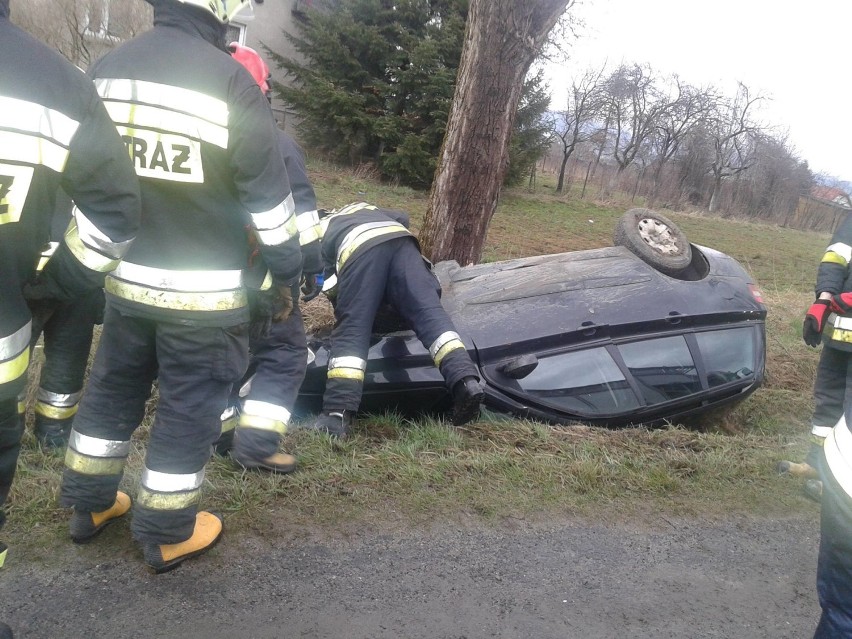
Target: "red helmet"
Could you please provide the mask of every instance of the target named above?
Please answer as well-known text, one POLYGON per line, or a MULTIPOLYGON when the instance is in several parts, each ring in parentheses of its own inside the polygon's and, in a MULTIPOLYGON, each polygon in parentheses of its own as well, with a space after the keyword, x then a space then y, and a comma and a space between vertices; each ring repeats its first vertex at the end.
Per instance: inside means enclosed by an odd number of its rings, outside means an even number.
POLYGON ((269 95, 270 91, 270 87, 269 82, 270 74, 268 66, 265 62, 255 50, 249 47, 241 45, 237 42, 232 42, 228 46, 233 58, 245 67, 250 73, 265 95, 269 95))

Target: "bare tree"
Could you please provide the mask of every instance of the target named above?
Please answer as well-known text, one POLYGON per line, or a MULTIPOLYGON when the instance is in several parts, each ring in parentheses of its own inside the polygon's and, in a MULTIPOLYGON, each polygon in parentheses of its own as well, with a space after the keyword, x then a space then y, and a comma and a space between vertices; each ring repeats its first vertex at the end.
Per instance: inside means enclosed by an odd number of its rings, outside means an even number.
POLYGON ((598 116, 605 101, 602 78, 604 71, 603 67, 598 70, 589 69, 577 80, 573 82, 567 98, 567 109, 557 113, 555 122, 554 133, 559 142, 561 153, 561 161, 556 189, 557 193, 562 193, 564 188, 564 180, 567 163, 579 144, 589 139, 594 132, 592 125, 593 119, 598 116))
POLYGON ((637 155, 647 143, 660 117, 669 107, 669 103, 663 100, 655 84, 656 79, 649 65, 634 64, 629 66, 622 65, 608 78, 607 83, 612 120, 615 131, 613 155, 618 167, 616 178, 635 160, 637 155))
POLYGON ((718 98, 713 88, 700 89, 683 82, 675 75, 672 80, 674 94, 667 98, 668 106, 659 112, 651 137, 655 153, 653 181, 649 203, 653 206, 659 193, 661 178, 664 167, 679 151, 683 142, 696 126, 702 123, 711 112, 718 98))
POLYGON ((453 259, 464 265, 480 259, 488 226, 495 212, 508 161, 508 146, 524 79, 531 65, 547 40, 548 34, 574 0, 471 0, 455 94, 423 229, 419 236, 424 252, 434 260, 453 259))
POLYGON ((141 0, 30 0, 26 2, 18 2, 12 7, 11 16, 16 24, 81 68, 85 68, 93 61, 123 40, 151 27, 151 7, 141 0))
POLYGON ((710 135, 713 143, 714 157, 709 169, 714 180, 708 210, 714 213, 718 208, 723 180, 746 171, 756 160, 756 141, 761 128, 753 119, 753 111, 764 98, 760 95, 752 96, 747 86, 738 82, 738 88, 733 100, 720 103, 711 121, 710 135))

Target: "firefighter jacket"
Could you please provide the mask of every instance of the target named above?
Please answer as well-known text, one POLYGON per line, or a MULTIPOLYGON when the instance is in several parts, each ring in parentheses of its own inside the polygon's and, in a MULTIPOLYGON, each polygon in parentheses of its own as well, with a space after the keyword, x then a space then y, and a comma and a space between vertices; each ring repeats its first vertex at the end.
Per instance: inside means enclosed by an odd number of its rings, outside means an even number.
MULTIPOLYGON (((850 261, 852 261, 852 216, 847 215, 833 235, 818 268, 815 291, 818 297, 820 293, 827 292, 833 295, 852 291, 852 271, 850 271, 850 261)), ((830 314, 823 332, 823 345, 830 347, 852 352, 852 316, 841 316, 833 313, 830 314)))
POLYGON ((8 21, 8 1, 0 0, 0 399, 14 397, 25 382, 31 332, 31 315, 22 290, 34 278, 41 248, 50 238, 50 227, 57 191, 61 188, 76 201, 78 210, 55 254, 30 291, 44 299, 70 299, 102 284, 105 273, 114 268, 131 244, 139 223, 139 186, 125 148, 89 79, 78 69, 8 21))
POLYGON ((126 144, 139 177, 142 196, 143 222, 137 241, 105 285, 110 303, 127 313, 156 320, 211 326, 228 326, 249 321, 243 270, 249 263, 248 227, 277 286, 290 286, 298 281, 301 259, 293 199, 270 106, 249 72, 218 45, 223 41, 223 27, 200 12, 185 11, 179 3, 156 3, 153 28, 110 52, 88 70, 108 110, 126 144))
POLYGON ((371 247, 398 237, 411 237, 416 240, 409 230, 409 218, 403 211, 382 209, 370 204, 361 202, 351 204, 338 210, 320 220, 320 226, 322 257, 324 265, 324 277, 323 290, 329 297, 334 297, 338 274, 360 257, 371 247))
POLYGON ((315 193, 307 174, 303 150, 290 135, 280 130, 279 134, 281 147, 294 200, 302 254, 302 272, 308 274, 316 274, 321 273, 323 269, 320 248, 320 228, 315 193))
MULTIPOLYGON (((303 274, 314 275, 322 273, 323 267, 320 249, 320 228, 315 193, 307 174, 303 151, 292 137, 279 129, 279 144, 293 196, 302 260, 301 270, 303 274)), ((272 277, 265 263, 255 255, 251 256, 249 269, 245 273, 247 286, 252 289, 269 290, 272 285, 272 277)))

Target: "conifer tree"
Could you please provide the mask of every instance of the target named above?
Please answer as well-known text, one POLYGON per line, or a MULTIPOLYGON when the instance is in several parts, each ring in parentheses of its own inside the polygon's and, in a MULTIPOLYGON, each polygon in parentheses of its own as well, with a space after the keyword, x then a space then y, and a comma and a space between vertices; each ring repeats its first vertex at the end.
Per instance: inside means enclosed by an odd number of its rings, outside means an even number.
POLYGON ((519 184, 532 173, 536 163, 546 153, 551 141, 553 126, 548 117, 548 111, 551 97, 548 86, 544 82, 543 71, 539 70, 535 75, 531 75, 525 80, 519 104, 509 149, 509 163, 505 183, 511 185, 519 184))
POLYGON ((276 84, 277 93, 300 118, 300 137, 307 146, 321 149, 335 159, 351 163, 374 162, 383 175, 413 186, 428 187, 433 176, 454 92, 454 82, 460 58, 468 0, 341 0, 330 10, 309 10, 300 34, 286 34, 306 62, 289 59, 269 51, 274 63, 286 70, 290 85, 276 84))

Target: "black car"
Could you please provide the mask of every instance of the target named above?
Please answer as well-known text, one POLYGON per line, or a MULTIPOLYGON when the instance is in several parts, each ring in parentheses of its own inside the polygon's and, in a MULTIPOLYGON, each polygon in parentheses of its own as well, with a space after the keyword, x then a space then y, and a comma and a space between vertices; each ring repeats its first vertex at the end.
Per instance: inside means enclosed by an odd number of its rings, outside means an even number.
MULTIPOLYGON (((442 301, 486 383, 485 407, 493 411, 555 423, 581 422, 614 426, 678 422, 743 399, 759 387, 764 377, 766 309, 753 279, 735 259, 710 248, 690 244, 671 220, 647 209, 631 209, 621 219, 614 233, 615 247, 531 257, 465 267, 453 261, 436 263, 434 270, 443 287, 442 301)), ((370 412, 394 410, 407 415, 447 410, 449 393, 429 354, 410 329, 376 332, 369 353, 361 411, 370 412)), ((309 343, 313 355, 297 405, 297 415, 320 410, 328 359, 327 342, 314 335, 309 343)))

